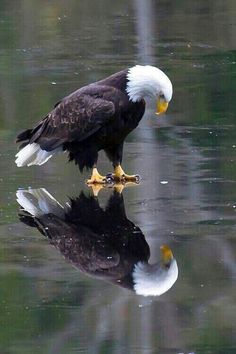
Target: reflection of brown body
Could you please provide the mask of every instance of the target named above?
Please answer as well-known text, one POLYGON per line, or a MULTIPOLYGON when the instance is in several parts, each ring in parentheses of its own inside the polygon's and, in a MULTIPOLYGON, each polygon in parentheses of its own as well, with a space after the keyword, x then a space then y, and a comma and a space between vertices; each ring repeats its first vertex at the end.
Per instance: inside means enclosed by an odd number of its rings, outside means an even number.
POLYGON ((71 262, 83 272, 93 276, 133 290, 142 295, 160 295, 169 289, 177 279, 177 265, 169 246, 161 246, 161 261, 155 264, 149 264, 150 250, 141 229, 127 219, 124 206, 123 196, 115 191, 109 200, 105 209, 100 207, 97 198, 87 197, 82 193, 78 198, 71 200, 69 207, 64 208, 47 192, 43 189, 19 191, 17 193, 18 202, 23 208, 20 214, 20 220, 31 226, 37 227, 40 232, 49 238, 51 243, 71 262))

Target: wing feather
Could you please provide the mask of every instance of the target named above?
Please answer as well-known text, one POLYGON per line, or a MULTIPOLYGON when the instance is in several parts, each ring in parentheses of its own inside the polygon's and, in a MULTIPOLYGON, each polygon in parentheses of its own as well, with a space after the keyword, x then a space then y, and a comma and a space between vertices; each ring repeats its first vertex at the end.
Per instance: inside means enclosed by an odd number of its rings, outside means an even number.
POLYGON ((51 111, 43 122, 41 127, 35 133, 32 137, 30 143, 36 142, 40 144, 41 148, 49 151, 54 149, 66 142, 78 141, 78 142, 82 141, 92 135, 113 118, 115 111, 114 103, 107 98, 93 96, 86 93, 79 93, 75 92, 75 93, 65 98, 51 111))

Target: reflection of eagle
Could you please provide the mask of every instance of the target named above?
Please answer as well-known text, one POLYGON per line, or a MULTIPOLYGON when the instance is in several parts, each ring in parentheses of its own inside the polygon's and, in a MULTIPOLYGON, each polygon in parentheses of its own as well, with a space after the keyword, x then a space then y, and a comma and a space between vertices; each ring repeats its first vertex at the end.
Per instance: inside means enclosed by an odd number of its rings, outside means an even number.
POLYGON ((89 183, 104 183, 108 180, 99 174, 96 167, 99 151, 104 150, 114 167, 113 179, 118 180, 127 180, 136 181, 137 176, 126 175, 121 167, 124 139, 139 123, 145 111, 145 100, 148 96, 157 100, 157 114, 165 112, 172 97, 172 85, 169 79, 159 68, 138 65, 114 74, 102 80, 83 87, 70 94, 57 103, 52 111, 43 119, 31 129, 26 130, 17 136, 17 142, 21 142, 20 150, 17 154, 16 163, 18 167, 44 164, 56 153, 64 151, 68 152, 70 160, 74 160, 82 172, 84 167, 94 169, 89 183))
POLYGON ((109 281, 124 287, 134 289, 138 295, 160 295, 168 290, 176 281, 178 274, 177 264, 168 246, 161 246, 162 260, 158 263, 152 265, 148 264, 150 253, 149 247, 141 230, 127 219, 122 195, 116 192, 111 196, 105 209, 100 208, 97 198, 91 197, 86 197, 82 192, 77 199, 72 199, 64 208, 44 189, 31 189, 27 190, 18 190, 17 195, 17 201, 21 205, 20 220, 29 225, 37 228, 43 234, 49 238, 51 243, 71 262, 83 272, 98 278, 109 281))

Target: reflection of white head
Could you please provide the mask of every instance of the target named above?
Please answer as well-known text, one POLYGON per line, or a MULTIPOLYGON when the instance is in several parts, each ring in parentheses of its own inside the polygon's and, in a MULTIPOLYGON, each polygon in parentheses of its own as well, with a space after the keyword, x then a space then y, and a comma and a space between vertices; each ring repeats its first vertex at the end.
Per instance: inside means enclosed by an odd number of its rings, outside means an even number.
POLYGON ((142 262, 138 262, 135 266, 133 273, 134 287, 135 292, 139 295, 148 296, 158 296, 164 293, 170 289, 176 281, 178 277, 178 268, 176 260, 174 259, 171 251, 168 246, 161 246, 162 257, 162 261, 156 264, 151 265, 147 263, 142 262))

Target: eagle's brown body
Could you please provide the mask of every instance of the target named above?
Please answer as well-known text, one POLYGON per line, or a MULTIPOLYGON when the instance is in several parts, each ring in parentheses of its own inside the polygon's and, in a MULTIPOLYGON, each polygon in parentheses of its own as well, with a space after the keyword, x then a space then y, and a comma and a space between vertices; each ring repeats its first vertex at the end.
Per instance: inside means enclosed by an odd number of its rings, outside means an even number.
POLYGON ((18 135, 17 142, 22 142, 21 147, 35 143, 39 145, 42 150, 53 153, 58 150, 66 150, 69 154, 69 159, 75 161, 79 166, 80 170, 93 167, 96 163, 98 158, 98 152, 103 149, 114 166, 120 165, 122 159, 123 143, 126 136, 137 126, 143 115, 145 110, 145 104, 144 100, 137 102, 130 101, 126 91, 127 79, 127 74, 128 70, 124 70, 105 79, 83 87, 62 99, 49 114, 32 129, 29 129, 18 135))

